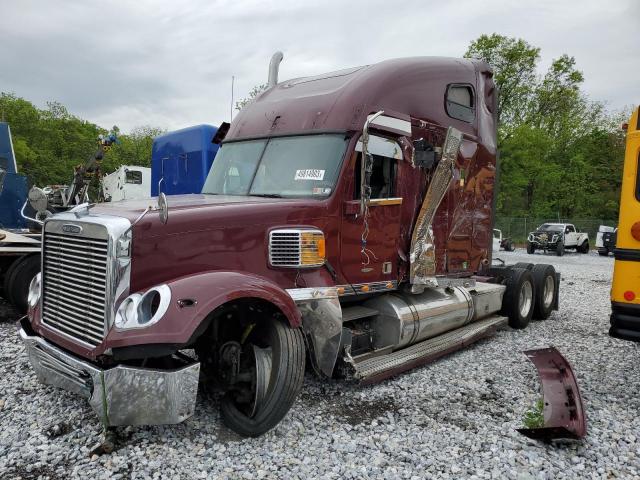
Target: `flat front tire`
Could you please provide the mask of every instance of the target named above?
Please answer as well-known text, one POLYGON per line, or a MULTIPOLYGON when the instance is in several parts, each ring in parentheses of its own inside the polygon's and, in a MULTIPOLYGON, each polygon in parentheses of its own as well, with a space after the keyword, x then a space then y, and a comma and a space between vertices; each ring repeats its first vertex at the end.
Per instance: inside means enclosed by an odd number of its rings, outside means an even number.
POLYGON ((227 392, 222 401, 222 418, 226 425, 240 435, 254 437, 261 435, 277 425, 287 413, 293 404, 303 384, 305 365, 305 347, 302 331, 292 328, 277 318, 265 322, 250 335, 246 341, 255 344, 260 351, 269 351, 270 359, 268 381, 260 400, 248 411, 232 392, 227 392))

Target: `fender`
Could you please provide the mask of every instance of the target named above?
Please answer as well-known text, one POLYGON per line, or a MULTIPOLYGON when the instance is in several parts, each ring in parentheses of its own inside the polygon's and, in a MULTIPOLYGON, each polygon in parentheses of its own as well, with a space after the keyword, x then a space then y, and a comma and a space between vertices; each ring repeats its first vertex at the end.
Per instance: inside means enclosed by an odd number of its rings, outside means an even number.
POLYGON ((107 336, 107 346, 111 348, 145 344, 166 344, 183 345, 187 343, 200 325, 213 310, 227 302, 242 298, 258 298, 269 302, 278 308, 283 314, 292 328, 298 328, 301 323, 300 312, 290 295, 276 284, 266 278, 246 272, 222 271, 209 271, 179 278, 166 283, 171 290, 171 303, 166 313, 158 323, 147 328, 120 331, 113 328, 107 336), (180 306, 179 300, 188 300, 193 303, 189 306, 180 306))

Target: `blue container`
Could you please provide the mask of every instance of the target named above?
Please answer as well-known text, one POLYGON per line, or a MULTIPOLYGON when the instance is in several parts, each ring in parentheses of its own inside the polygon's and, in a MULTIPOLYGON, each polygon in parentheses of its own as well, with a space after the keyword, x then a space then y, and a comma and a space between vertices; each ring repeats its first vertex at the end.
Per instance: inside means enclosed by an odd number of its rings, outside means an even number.
POLYGON ((151 167, 152 171, 151 196, 157 196, 161 191, 168 195, 195 193, 200 193, 219 147, 211 142, 218 128, 208 125, 199 125, 172 132, 156 137, 153 142, 151 167), (164 179, 159 187, 160 178, 164 179))
POLYGON ((17 173, 17 167, 13 147, 9 125, 5 122, 0 122, 0 175, 2 183, 2 189, 0 195, 0 228, 7 229, 17 229, 26 228, 27 224, 20 214, 20 211, 27 198, 28 188, 27 180, 26 176, 17 173))

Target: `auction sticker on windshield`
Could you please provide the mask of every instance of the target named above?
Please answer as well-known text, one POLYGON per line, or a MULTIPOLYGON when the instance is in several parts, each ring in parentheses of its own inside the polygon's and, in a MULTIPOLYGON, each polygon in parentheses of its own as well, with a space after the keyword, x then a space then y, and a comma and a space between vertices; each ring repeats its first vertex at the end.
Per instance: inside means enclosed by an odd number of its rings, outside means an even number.
POLYGON ((295 175, 294 180, 313 180, 320 181, 324 179, 325 170, 319 169, 300 169, 302 170, 297 170, 295 175))

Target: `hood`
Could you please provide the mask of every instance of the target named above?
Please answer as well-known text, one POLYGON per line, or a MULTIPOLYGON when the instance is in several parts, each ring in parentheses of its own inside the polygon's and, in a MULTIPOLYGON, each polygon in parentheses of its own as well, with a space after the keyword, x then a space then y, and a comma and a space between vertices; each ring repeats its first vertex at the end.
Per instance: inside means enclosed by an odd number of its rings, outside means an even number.
MULTIPOLYGON (((153 211, 146 214, 133 228, 133 240, 131 282, 133 292, 183 276, 212 270, 248 271, 267 277, 275 275, 295 275, 295 272, 270 270, 268 264, 268 243, 269 231, 273 228, 312 227, 327 231, 331 216, 328 199, 290 198, 268 198, 251 196, 193 195, 168 196, 169 213, 166 225, 160 222, 158 213, 153 211)), ((150 204, 155 206, 157 199, 126 201, 102 204, 91 209, 91 215, 108 215, 124 217, 133 222, 150 204)))
MULTIPOLYGON (((208 207, 212 207, 236 204, 254 204, 256 205, 289 202, 295 201, 300 199, 280 198, 272 198, 252 196, 221 195, 203 194, 187 194, 185 195, 175 195, 167 196, 167 201, 169 208, 169 218, 171 218, 171 214, 188 210, 194 210, 208 207)), ((121 201, 100 203, 91 209, 91 214, 99 214, 123 217, 132 221, 136 220, 147 207, 155 208, 157 205, 157 196, 145 199, 125 200, 121 201)), ((146 215, 157 217, 157 213, 150 212, 146 215)))

